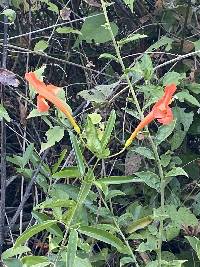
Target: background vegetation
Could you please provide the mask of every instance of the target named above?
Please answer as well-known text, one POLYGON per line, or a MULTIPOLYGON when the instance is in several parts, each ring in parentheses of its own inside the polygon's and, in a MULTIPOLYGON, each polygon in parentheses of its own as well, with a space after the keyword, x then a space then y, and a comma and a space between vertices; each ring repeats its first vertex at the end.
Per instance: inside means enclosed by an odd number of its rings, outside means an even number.
POLYGON ((200 4, 198 0, 139 0, 116 0, 112 1, 98 0, 71 0, 67 1, 47 0, 12 0, 8 2, 0 0, 0 41, 2 64, 0 71, 1 95, 0 115, 1 121, 1 186, 0 241, 1 266, 16 267, 33 267, 52 266, 60 267, 145 266, 152 267, 163 266, 198 267, 200 258, 199 219, 200 211, 199 171, 200 129, 199 124, 200 92, 199 60, 200 46, 200 4), (36 110, 35 90, 24 80, 25 72, 34 71, 38 77, 46 83, 62 87, 59 97, 68 104, 81 128, 81 136, 74 132, 65 116, 52 105, 49 112, 41 113, 36 110), (174 119, 170 125, 162 125, 155 121, 140 133, 129 148, 119 155, 109 157, 122 149, 125 142, 143 117, 150 111, 152 106, 163 94, 164 86, 173 83, 177 85, 177 90, 172 103, 174 119))

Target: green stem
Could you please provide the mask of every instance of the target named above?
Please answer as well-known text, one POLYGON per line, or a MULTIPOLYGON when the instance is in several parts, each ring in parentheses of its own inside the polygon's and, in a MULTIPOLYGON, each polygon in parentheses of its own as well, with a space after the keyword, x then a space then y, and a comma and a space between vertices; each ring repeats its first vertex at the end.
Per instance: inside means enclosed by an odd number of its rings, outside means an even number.
MULTIPOLYGON (((120 53, 120 49, 116 41, 110 25, 110 22, 107 14, 106 5, 104 1, 105 0, 101 0, 101 4, 103 9, 103 11, 108 29, 111 35, 112 40, 116 53, 118 59, 124 73, 124 76, 130 89, 132 96, 141 119, 142 121, 144 118, 144 116, 139 104, 139 102, 135 93, 133 86, 129 77, 127 73, 126 72, 126 68, 120 53)), ((165 195, 165 188, 164 175, 157 148, 153 141, 152 137, 149 134, 149 139, 154 153, 157 164, 158 169, 160 178, 160 185, 161 205, 161 211, 162 215, 164 213, 165 195)), ((162 262, 161 253, 162 242, 163 230, 163 218, 161 215, 160 222, 159 232, 158 249, 158 257, 159 267, 161 267, 161 260, 162 262)), ((144 128, 148 131, 148 126, 144 128)))

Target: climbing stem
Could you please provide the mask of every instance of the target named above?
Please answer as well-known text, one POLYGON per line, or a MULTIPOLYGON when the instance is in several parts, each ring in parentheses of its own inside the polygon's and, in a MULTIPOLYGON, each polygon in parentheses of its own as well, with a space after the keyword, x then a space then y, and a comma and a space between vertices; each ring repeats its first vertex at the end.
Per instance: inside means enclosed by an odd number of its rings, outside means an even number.
MULTIPOLYGON (((116 53, 119 62, 122 68, 123 72, 131 93, 138 112, 140 116, 141 120, 143 120, 144 116, 142 110, 141 110, 139 102, 136 95, 131 81, 127 73, 126 72, 126 68, 124 64, 123 60, 121 56, 120 49, 115 38, 114 34, 113 34, 109 19, 107 13, 106 7, 106 3, 102 0, 101 1, 101 3, 106 22, 106 25, 111 35, 112 40, 116 53)), ((160 183, 161 207, 161 214, 165 213, 164 212, 165 196, 165 190, 164 173, 162 167, 157 149, 157 147, 153 140, 151 136, 149 134, 149 140, 153 151, 155 156, 156 161, 160 179, 160 183)), ((159 233, 158 248, 158 266, 161 267, 162 258, 161 255, 161 249, 163 237, 163 216, 161 216, 160 221, 159 233)), ((148 131, 148 127, 146 125, 145 129, 148 131)))

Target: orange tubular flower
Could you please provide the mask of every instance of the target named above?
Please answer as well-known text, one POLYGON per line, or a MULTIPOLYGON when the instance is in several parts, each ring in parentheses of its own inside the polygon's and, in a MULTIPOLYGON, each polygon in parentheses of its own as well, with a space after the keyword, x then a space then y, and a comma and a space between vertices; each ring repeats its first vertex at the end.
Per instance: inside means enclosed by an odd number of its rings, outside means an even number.
POLYGON ((34 72, 30 72, 25 74, 25 79, 33 86, 37 93, 38 94, 37 99, 37 107, 38 111, 43 112, 44 112, 48 111, 49 107, 49 106, 46 100, 47 100, 52 103, 60 110, 64 113, 74 128, 77 133, 80 133, 80 129, 75 120, 68 109, 67 105, 61 100, 56 96, 56 95, 60 89, 60 88, 57 87, 53 85, 47 85, 43 82, 37 79, 37 78, 34 72))
POLYGON ((172 97, 176 90, 176 85, 174 84, 170 84, 172 85, 167 85, 165 88, 165 92, 163 97, 154 105, 151 112, 141 121, 125 144, 125 147, 127 147, 131 144, 133 140, 137 135, 140 130, 141 132, 141 130, 155 119, 159 120, 157 121, 163 124, 168 124, 172 122, 173 120, 173 114, 171 109, 169 106, 170 102, 171 104, 172 97))

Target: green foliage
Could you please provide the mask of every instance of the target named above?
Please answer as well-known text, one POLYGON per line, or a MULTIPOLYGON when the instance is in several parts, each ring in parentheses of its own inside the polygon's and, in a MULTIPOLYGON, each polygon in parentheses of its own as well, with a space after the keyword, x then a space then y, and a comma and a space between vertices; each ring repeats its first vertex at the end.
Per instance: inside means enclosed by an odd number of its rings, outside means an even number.
POLYGON ((16 17, 16 12, 12 9, 6 9, 1 13, 3 14, 7 17, 10 23, 13 23, 15 21, 16 17))
MULTIPOLYGON (((8 218, 5 222, 5 231, 9 230, 12 235, 6 234, 5 250, 2 255, 3 264, 10 267, 48 266, 63 267, 97 267, 110 266, 185 267, 198 266, 200 258, 198 221, 200 216, 199 169, 199 133, 200 81, 198 69, 199 65, 198 61, 200 44, 196 34, 198 6, 197 1, 188 2, 184 1, 136 1, 132 0, 114 1, 94 0, 58 2, 46 0, 28 2, 19 0, 12 0, 9 4, 9 9, 5 9, 1 2, 3 13, 8 19, 8 46, 4 46, 2 60, 6 58, 7 68, 12 70, 0 68, 0 80, 2 84, 3 95, 0 106, 0 119, 5 118, 6 138, 6 180, 6 209, 8 218), (40 112, 31 106, 37 94, 32 86, 24 83, 23 78, 26 71, 33 71, 39 80, 62 88, 61 92, 55 96, 65 101, 66 94, 70 102, 71 111, 81 130, 80 134, 73 133, 61 112, 56 113, 40 112), (163 97, 165 86, 173 83, 177 85, 177 90, 172 99, 167 99, 174 115, 171 124, 163 125, 155 119, 147 123, 148 129, 143 128, 127 149, 123 145, 139 123, 145 125, 146 118, 141 122, 141 117, 148 115, 153 105, 163 97), (10 207, 19 207, 30 182, 34 183, 14 227, 10 229, 9 222, 14 213, 10 207), (15 76, 21 77, 19 87, 9 83, 9 74, 13 71, 15 76), (19 56, 14 55, 16 51, 20 52, 19 56), (29 53, 25 48, 34 53, 29 53)), ((166 116, 166 103, 162 103, 160 108, 166 116)))
MULTIPOLYGON (((105 18, 103 14, 93 13, 91 13, 89 17, 85 19, 85 20, 80 31, 81 32, 81 36, 79 37, 78 38, 76 42, 76 46, 82 41, 84 40, 85 41, 88 43, 92 43, 94 41, 96 44, 103 43, 107 42, 111 40, 111 35, 105 23, 106 23, 105 18)), ((116 24, 113 22, 112 21, 111 26, 114 36, 116 36, 118 32, 118 28, 116 24)))
POLYGON ((59 142, 64 136, 64 130, 63 128, 58 126, 54 126, 54 127, 49 129, 46 133, 47 138, 47 142, 46 143, 42 143, 41 146, 41 152, 45 150, 50 147, 54 146, 56 142, 59 142))
POLYGON ((34 50, 36 52, 42 52, 48 48, 48 42, 44 40, 42 40, 38 41, 35 45, 34 50))
POLYGON ((5 108, 4 108, 2 104, 0 104, 0 118, 4 118, 6 121, 10 122, 11 118, 9 117, 8 113, 5 108))

